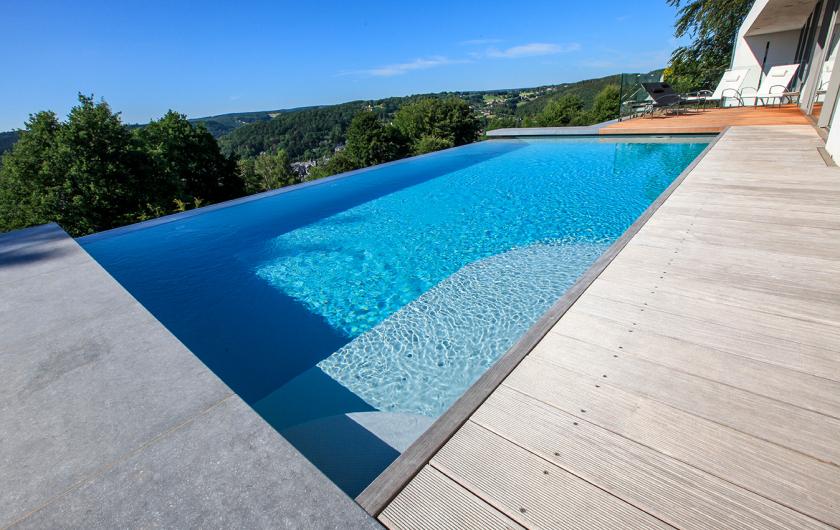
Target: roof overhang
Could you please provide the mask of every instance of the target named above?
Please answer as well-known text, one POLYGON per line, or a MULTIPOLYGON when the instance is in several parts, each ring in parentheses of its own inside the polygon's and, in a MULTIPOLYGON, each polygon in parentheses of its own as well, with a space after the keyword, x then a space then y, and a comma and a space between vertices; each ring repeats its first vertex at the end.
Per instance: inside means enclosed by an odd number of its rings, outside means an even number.
POLYGON ((746 36, 750 36, 801 29, 817 3, 817 0, 769 0, 744 34, 746 36))

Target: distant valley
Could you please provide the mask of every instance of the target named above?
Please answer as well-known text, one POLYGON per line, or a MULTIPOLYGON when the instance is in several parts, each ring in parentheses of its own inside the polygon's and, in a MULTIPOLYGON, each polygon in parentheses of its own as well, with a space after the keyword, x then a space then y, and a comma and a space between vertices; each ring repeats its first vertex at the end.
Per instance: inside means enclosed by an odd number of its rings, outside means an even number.
MULTIPOLYGON (((218 141, 224 155, 247 158, 279 148, 285 150, 292 162, 317 160, 330 155, 345 142, 347 128, 354 115, 363 110, 370 110, 387 120, 404 104, 423 98, 456 96, 465 100, 478 112, 485 122, 485 129, 528 125, 528 121, 541 112, 550 101, 570 94, 581 98, 585 107, 591 106, 596 94, 607 85, 621 83, 618 74, 579 82, 533 87, 483 91, 449 92, 346 102, 341 104, 227 114, 189 119, 194 124, 203 124, 218 141)), ((0 153, 10 150, 20 134, 16 131, 0 132, 0 153)))

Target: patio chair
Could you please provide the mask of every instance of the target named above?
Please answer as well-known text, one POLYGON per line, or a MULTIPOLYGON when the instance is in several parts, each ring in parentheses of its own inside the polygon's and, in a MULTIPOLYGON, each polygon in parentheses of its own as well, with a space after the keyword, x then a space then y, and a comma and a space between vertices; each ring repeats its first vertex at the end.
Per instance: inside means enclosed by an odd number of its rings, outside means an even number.
POLYGON ((746 80, 749 70, 745 68, 740 68, 728 70, 724 73, 715 90, 704 90, 684 95, 683 100, 688 103, 697 103, 703 105, 710 102, 716 102, 725 103, 726 98, 734 98, 741 106, 744 104, 741 92, 744 88, 744 83, 746 80))
POLYGON ((791 101, 795 98, 799 97, 799 91, 788 91, 788 87, 800 64, 790 64, 788 65, 780 65, 772 67, 767 74, 755 94, 751 96, 741 95, 745 98, 753 98, 755 106, 771 104, 775 99, 781 105, 785 98, 791 101))
POLYGON ((680 112, 681 106, 685 101, 681 95, 675 92, 670 84, 662 82, 650 82, 648 83, 641 83, 650 98, 647 111, 652 114, 658 110, 661 110, 666 113, 669 111, 674 112, 680 112))

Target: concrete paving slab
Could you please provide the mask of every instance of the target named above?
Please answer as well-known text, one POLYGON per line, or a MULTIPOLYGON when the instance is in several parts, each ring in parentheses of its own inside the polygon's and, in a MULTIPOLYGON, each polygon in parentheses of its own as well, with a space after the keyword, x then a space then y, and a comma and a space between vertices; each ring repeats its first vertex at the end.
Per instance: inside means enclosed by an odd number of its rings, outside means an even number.
POLYGON ((378 524, 366 515, 349 497, 336 495, 331 489, 322 487, 327 479, 237 397, 233 396, 121 461, 103 473, 21 522, 16 528, 76 528, 99 529, 124 528, 379 528, 378 524))
POLYGON ((135 527, 160 525, 174 527, 299 527, 376 526, 375 522, 242 401, 56 225, 47 225, 0 236, 0 371, 5 379, 0 391, 0 528, 10 525, 49 527, 135 527))

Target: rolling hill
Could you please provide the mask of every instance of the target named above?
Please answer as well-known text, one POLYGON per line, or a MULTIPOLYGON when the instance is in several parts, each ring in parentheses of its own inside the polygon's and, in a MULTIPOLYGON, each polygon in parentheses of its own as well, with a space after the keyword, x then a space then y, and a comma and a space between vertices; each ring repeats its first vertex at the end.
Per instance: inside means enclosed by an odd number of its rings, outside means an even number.
MULTIPOLYGON (((354 115, 363 109, 372 110, 385 119, 389 118, 403 105, 423 97, 459 97, 465 99, 484 119, 488 129, 503 126, 516 126, 526 119, 539 114, 551 100, 567 94, 575 94, 583 100, 585 107, 590 107, 596 94, 608 84, 617 84, 621 80, 617 75, 568 83, 526 88, 517 88, 482 91, 446 92, 346 102, 341 104, 225 114, 191 119, 192 123, 203 124, 218 141, 224 154, 250 158, 264 151, 280 148, 285 149, 292 161, 311 160, 330 155, 345 142, 347 128, 354 115)), ((11 148, 18 136, 18 131, 0 132, 0 154, 11 148)))

